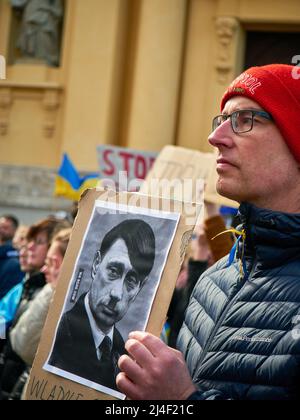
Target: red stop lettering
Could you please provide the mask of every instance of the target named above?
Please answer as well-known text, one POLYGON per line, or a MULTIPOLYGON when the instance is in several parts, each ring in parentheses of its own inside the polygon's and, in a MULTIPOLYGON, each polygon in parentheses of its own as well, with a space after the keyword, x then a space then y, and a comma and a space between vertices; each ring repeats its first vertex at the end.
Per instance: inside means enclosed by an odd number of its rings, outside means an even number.
POLYGON ((134 158, 134 155, 130 153, 126 152, 120 152, 119 154, 122 159, 123 157, 123 169, 126 173, 127 171, 127 175, 130 176, 130 160, 134 158))
POLYGON ((111 176, 114 175, 115 171, 114 165, 113 164, 110 160, 110 155, 114 153, 113 152, 112 150, 105 150, 103 154, 103 161, 109 166, 103 170, 103 174, 107 176, 111 176))
POLYGON ((145 160, 143 156, 137 156, 135 162, 135 178, 140 179, 145 179, 147 174, 147 165, 145 160))

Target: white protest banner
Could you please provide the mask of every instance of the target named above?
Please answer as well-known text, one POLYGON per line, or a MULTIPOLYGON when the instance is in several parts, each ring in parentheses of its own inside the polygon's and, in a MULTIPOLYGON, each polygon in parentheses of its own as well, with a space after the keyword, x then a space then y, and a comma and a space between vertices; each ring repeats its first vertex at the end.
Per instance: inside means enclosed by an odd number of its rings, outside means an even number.
POLYGON ((109 180, 113 180, 117 186, 120 181, 120 174, 125 172, 129 183, 133 180, 144 180, 156 159, 158 153, 139 151, 131 149, 116 147, 116 146, 101 145, 97 147, 100 172, 100 179, 109 180))
POLYGON ((204 184, 205 182, 205 188, 204 197, 206 201, 216 204, 235 208, 239 205, 235 202, 219 195, 216 191, 217 174, 216 169, 216 156, 212 153, 205 153, 195 150, 173 146, 166 146, 159 155, 153 167, 146 178, 146 182, 142 185, 141 192, 146 194, 163 196, 182 201, 201 202, 203 194, 204 184), (170 188, 173 189, 170 195, 170 188), (165 181, 170 181, 172 185, 169 183, 165 181), (155 184, 159 181, 159 185, 155 184))

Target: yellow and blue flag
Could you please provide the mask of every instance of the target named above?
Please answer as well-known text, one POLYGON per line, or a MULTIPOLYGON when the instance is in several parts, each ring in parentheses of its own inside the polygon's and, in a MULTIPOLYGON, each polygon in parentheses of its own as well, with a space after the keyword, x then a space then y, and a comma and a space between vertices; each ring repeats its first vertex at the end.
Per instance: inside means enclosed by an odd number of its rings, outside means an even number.
POLYGON ((99 175, 95 173, 91 174, 81 177, 78 172, 69 158, 67 154, 64 154, 61 166, 56 177, 55 190, 55 195, 64 197, 70 199, 74 201, 79 201, 82 194, 86 189, 96 187, 99 180, 99 175))

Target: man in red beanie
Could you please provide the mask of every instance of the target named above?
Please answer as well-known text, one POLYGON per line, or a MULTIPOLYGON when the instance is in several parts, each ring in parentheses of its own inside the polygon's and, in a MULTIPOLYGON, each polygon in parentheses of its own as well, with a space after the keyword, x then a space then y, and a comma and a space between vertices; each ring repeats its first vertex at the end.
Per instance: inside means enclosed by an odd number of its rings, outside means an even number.
POLYGON ((217 185, 218 193, 241 202, 240 215, 243 224, 239 229, 237 242, 229 257, 224 258, 202 275, 194 289, 177 345, 179 352, 170 348, 149 333, 134 332, 125 346, 130 356, 122 356, 119 362, 121 372, 117 380, 118 388, 131 399, 176 400, 188 399, 193 400, 292 400, 300 398, 300 148, 300 80, 294 77, 296 67, 278 64, 249 69, 233 82, 223 97, 220 114, 213 121, 213 131, 209 138, 209 143, 218 149, 217 171, 219 176, 217 185))

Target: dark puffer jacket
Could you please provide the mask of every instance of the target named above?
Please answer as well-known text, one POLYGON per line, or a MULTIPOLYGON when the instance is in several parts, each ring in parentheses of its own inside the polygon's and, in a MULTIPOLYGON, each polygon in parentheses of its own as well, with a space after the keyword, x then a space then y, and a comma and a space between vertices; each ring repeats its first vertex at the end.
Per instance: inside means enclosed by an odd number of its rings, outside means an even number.
POLYGON ((12 246, 11 242, 8 242, 4 245, 0 246, 0 299, 2 299, 13 287, 21 282, 23 278, 24 274, 21 272, 19 262, 18 253, 12 246))
MULTIPOLYGON (((276 400, 300 399, 300 215, 293 215, 259 209, 248 204, 242 204, 240 209, 241 217, 246 233, 244 252, 247 274, 244 278, 240 275, 240 264, 237 260, 229 267, 226 257, 210 269, 201 277, 194 290, 186 315, 185 322, 178 338, 177 347, 184 355, 194 382, 200 391, 193 395, 191 399, 222 399, 253 400, 257 399, 276 400)), ((237 254, 242 254, 242 244, 237 254)))

